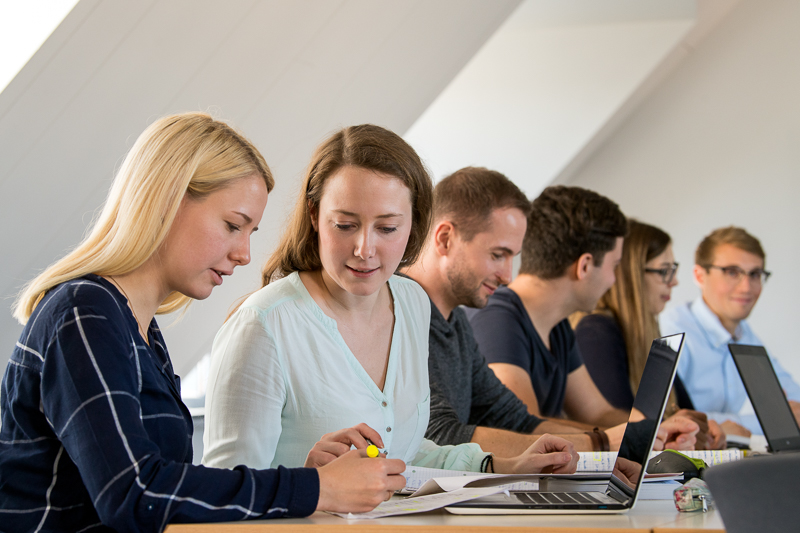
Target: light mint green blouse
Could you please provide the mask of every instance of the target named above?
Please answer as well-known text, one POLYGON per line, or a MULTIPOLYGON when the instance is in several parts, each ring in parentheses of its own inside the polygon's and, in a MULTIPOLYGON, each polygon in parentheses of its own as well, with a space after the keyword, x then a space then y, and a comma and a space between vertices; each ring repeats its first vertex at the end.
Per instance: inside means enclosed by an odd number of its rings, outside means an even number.
POLYGON ((423 438, 429 421, 428 340, 431 303, 422 288, 412 280, 397 276, 390 277, 389 284, 394 303, 395 320, 384 390, 379 389, 351 352, 339 332, 335 321, 324 314, 308 292, 296 272, 263 288, 249 297, 218 333, 213 344, 207 391, 203 464, 215 467, 231 467, 241 464, 254 468, 301 467, 309 451, 322 435, 363 422, 381 434, 388 457, 401 459, 411 465, 472 471, 479 471, 484 454, 478 445, 439 446, 423 438))

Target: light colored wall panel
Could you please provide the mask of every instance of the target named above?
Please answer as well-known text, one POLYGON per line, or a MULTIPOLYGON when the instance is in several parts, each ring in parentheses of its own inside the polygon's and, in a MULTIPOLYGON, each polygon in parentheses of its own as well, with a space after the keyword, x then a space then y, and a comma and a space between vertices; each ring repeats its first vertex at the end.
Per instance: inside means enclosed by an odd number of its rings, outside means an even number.
POLYGON ((797 269, 800 259, 797 237, 800 223, 797 200, 800 195, 800 107, 796 104, 800 86, 797 52, 800 48, 800 4, 791 0, 754 1, 742 1, 672 75, 587 162, 568 183, 592 188, 616 200, 627 214, 662 227, 673 236, 677 261, 682 265, 671 305, 691 300, 699 293, 692 280, 693 251, 701 238, 716 227, 732 224, 744 226, 759 238, 767 251, 767 267, 774 271, 752 315, 751 323, 768 348, 800 380, 800 358, 794 337, 800 282, 797 269))

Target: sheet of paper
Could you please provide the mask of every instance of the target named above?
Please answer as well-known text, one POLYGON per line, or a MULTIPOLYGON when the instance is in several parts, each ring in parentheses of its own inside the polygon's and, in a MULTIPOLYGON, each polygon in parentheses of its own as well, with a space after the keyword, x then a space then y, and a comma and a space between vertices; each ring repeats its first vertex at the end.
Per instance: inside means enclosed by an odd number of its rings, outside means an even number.
POLYGON ((409 466, 403 474, 407 480, 406 486, 402 493, 420 496, 437 492, 447 491, 447 492, 463 488, 469 484, 480 484, 480 487, 496 486, 505 490, 539 490, 538 475, 516 475, 508 476, 500 474, 486 474, 471 472, 446 470, 409 466), (508 483, 498 484, 503 479, 508 479, 508 483))
POLYGON ((428 468, 408 465, 403 475, 406 479, 406 486, 404 491, 410 494, 419 489, 429 480, 433 478, 460 477, 469 477, 477 475, 481 476, 485 476, 490 474, 477 474, 474 472, 428 468))
POLYGON ((504 490, 498 487, 491 487, 487 488, 464 488, 449 492, 442 492, 425 496, 390 500, 382 503, 373 510, 365 513, 330 513, 348 519, 372 519, 390 516, 426 512, 464 501, 497 493, 504 490))

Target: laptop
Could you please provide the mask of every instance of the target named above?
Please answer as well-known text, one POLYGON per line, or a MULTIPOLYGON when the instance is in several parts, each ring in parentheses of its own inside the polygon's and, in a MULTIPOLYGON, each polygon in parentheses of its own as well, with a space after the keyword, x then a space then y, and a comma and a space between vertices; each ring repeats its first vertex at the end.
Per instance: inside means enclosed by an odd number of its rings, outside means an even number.
POLYGON ((800 429, 792 412, 765 348, 761 346, 730 344, 729 349, 768 443, 770 450, 774 453, 800 450, 800 429))
MULTIPOLYGON (((446 507, 447 511, 456 514, 598 514, 626 512, 634 507, 645 472, 645 465, 652 449, 676 371, 684 337, 683 333, 653 340, 633 406, 645 414, 646 418, 639 422, 628 422, 614 468, 616 473, 619 466, 626 461, 633 462, 639 466, 639 473, 627 482, 612 472, 604 491, 586 492, 562 492, 512 491, 470 500, 446 507), (658 397, 658 404, 654 405, 652 399, 658 397)), ((569 475, 551 477, 570 477, 569 475)))

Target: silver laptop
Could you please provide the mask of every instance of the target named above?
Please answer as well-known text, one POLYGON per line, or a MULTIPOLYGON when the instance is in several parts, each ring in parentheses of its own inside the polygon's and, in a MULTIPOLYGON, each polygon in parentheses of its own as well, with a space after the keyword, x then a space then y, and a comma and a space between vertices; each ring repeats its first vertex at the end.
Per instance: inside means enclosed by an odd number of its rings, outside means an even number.
POLYGON ((664 411, 675 374, 684 337, 683 333, 653 340, 633 406, 647 416, 644 420, 627 424, 615 466, 615 472, 624 461, 636 463, 640 469, 638 475, 626 481, 612 473, 605 491, 585 492, 561 492, 513 491, 462 502, 445 508, 453 514, 597 514, 625 512, 634 507, 645 472, 645 465, 655 440, 659 424, 664 411))
POLYGON ((729 349, 754 409, 771 451, 775 453, 800 450, 800 429, 792 412, 765 348, 761 346, 730 344, 729 349))

